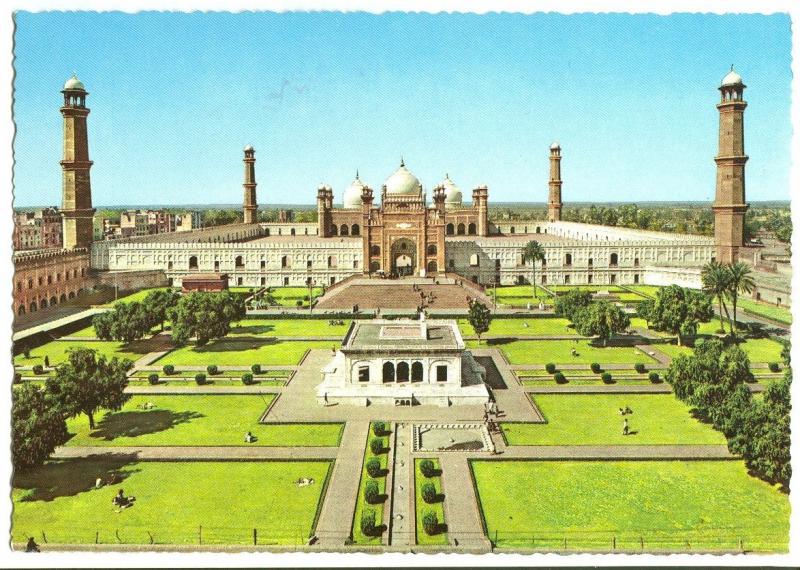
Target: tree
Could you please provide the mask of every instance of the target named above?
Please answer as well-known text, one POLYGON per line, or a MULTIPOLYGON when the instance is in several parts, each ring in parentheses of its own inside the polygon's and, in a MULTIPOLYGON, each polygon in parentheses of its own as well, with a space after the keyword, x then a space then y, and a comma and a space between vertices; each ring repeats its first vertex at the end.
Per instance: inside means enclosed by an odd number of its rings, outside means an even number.
POLYGON ((679 346, 683 343, 683 337, 696 335, 698 324, 702 322, 708 322, 713 315, 710 297, 703 292, 681 287, 676 285, 671 285, 658 291, 650 316, 650 321, 655 330, 668 332, 677 336, 679 346))
POLYGON ((27 383, 12 390, 12 463, 17 468, 27 468, 42 464, 56 448, 66 442, 69 438, 64 415, 45 389, 32 384, 27 383))
POLYGON ((533 297, 538 299, 536 280, 535 270, 537 262, 542 262, 545 258, 545 252, 540 243, 534 240, 527 243, 522 254, 522 260, 523 264, 530 262, 532 274, 533 297))
POLYGON ((128 384, 127 372, 133 367, 133 363, 127 359, 121 360, 115 357, 110 360, 93 349, 77 347, 69 349, 67 361, 58 367, 55 375, 46 380, 47 391, 53 395, 53 399, 62 409, 66 417, 74 417, 84 412, 88 417, 91 430, 95 428, 94 415, 99 409, 117 410, 132 397, 124 392, 128 384))
POLYGON ((478 335, 479 343, 482 334, 488 331, 491 323, 491 311, 483 304, 477 301, 471 301, 467 318, 474 331, 478 335))
POLYGON ((720 327, 724 335, 725 331, 723 317, 723 309, 729 320, 730 318, 724 300, 730 286, 730 274, 725 266, 715 261, 711 261, 702 268, 701 276, 702 284, 702 290, 711 297, 717 299, 720 327))
POLYGON ((577 311, 574 315, 574 323, 577 332, 584 336, 595 336, 602 340, 604 346, 612 335, 626 330, 630 325, 630 318, 624 311, 617 306, 606 301, 599 301, 590 304, 586 307, 577 311))
POLYGON ((246 313, 243 297, 227 292, 215 293, 195 292, 181 297, 175 306, 168 311, 169 317, 172 321, 172 338, 178 344, 185 344, 190 338, 194 337, 198 346, 203 346, 210 340, 226 336, 230 331, 232 323, 243 319, 246 313))
POLYGON ((163 332, 164 322, 167 319, 168 311, 177 304, 180 295, 177 291, 170 289, 159 289, 161 290, 150 291, 144 299, 142 304, 148 316, 148 319, 152 326, 159 325, 163 332))
POLYGON ((121 341, 126 344, 147 336, 152 328, 153 324, 146 308, 142 303, 136 302, 129 303, 116 303, 111 311, 93 317, 93 323, 96 334, 100 339, 121 341))
POLYGON ((750 294, 756 287, 750 266, 742 262, 735 262, 727 266, 727 270, 729 275, 729 284, 727 293, 732 302, 733 316, 733 321, 731 327, 731 332, 735 337, 737 328, 737 309, 738 293, 750 294))
POLYGON ((578 289, 570 289, 566 294, 557 296, 554 303, 554 310, 556 315, 564 317, 574 322, 574 315, 577 311, 586 307, 592 302, 592 295, 590 291, 578 289))
POLYGON ((636 315, 645 321, 648 327, 650 326, 655 300, 651 299, 646 299, 638 304, 636 308, 636 315))

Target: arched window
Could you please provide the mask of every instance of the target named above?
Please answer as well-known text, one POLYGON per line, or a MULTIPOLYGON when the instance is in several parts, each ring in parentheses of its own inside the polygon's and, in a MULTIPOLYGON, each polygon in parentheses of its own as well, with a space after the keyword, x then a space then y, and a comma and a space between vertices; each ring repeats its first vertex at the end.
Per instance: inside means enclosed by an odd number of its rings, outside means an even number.
POLYGON ((436 255, 437 253, 437 246, 434 244, 429 244, 427 247, 427 255, 436 255))
POLYGON ((18 309, 18 315, 22 316, 23 315, 24 315, 26 311, 24 305, 20 305, 18 309))
POLYGON ((283 268, 287 268, 288 266, 288 260, 287 256, 282 256, 281 261, 281 267, 283 268))
POLYGON ((37 303, 34 301, 30 303, 29 308, 29 312, 31 312, 32 313, 37 311, 37 303))
POLYGON ((540 234, 541 232, 541 228, 539 227, 537 227, 535 233, 540 234))
POLYGON ((395 365, 391 362, 384 362, 382 369, 382 382, 395 382, 395 365))
POLYGON ((376 261, 372 261, 371 263, 370 261, 370 270, 371 272, 375 272, 380 270, 380 262, 376 261))
POLYGON ((197 269, 198 267, 198 260, 197 256, 190 256, 189 259, 188 265, 189 269, 197 269))
POLYGON ((291 228, 290 233, 291 236, 295 236, 296 235, 296 231, 295 228, 291 228))
POLYGON ((59 302, 63 303, 63 302, 67 301, 67 299, 66 295, 62 293, 60 296, 59 301, 59 302))
POLYGON ((28 279, 28 289, 34 288, 33 287, 33 279, 28 279))
POLYGON ((512 226, 510 228, 510 233, 513 234, 515 233, 515 228, 516 227, 512 226))
POLYGON ((338 234, 338 227, 334 224, 333 223, 331 230, 332 228, 332 234, 333 236, 337 236, 338 234))
POLYGON ((349 234, 349 229, 347 225, 346 224, 342 224, 340 230, 340 235, 343 236, 348 236, 349 234))
POLYGON ((589 258, 588 261, 588 266, 591 267, 593 266, 593 258, 589 258))
POLYGON ((475 267, 479 266, 479 258, 478 254, 472 254, 469 259, 469 265, 475 267))
POLYGON ((476 233, 476 226, 474 223, 470 223, 468 226, 468 234, 471 235, 475 235, 476 233))
POLYGON ((40 308, 42 308, 43 309, 48 307, 48 304, 47 299, 41 299, 39 304, 40 308))
POLYGON ((409 364, 406 362, 400 362, 397 366, 397 382, 409 382, 409 364))
POLYGON ((570 266, 572 263, 572 255, 568 253, 568 254, 565 255, 565 265, 570 266))
POLYGON ((610 265, 613 266, 617 266, 618 262, 618 254, 616 253, 612 253, 610 256, 610 265))
POLYGON ((413 362, 411 368, 411 382, 422 382, 423 378, 423 366, 421 362, 413 362))
POLYGON ((240 254, 240 256, 236 256, 235 261, 235 267, 238 268, 243 268, 244 266, 243 258, 240 254))
POLYGON ((438 270, 438 265, 436 261, 432 260, 427 263, 427 272, 430 273, 436 273, 438 270))
POLYGON ((353 224, 351 227, 351 232, 350 232, 352 236, 359 236, 360 234, 360 228, 358 224, 353 224))
POLYGON ((57 305, 57 303, 58 301, 56 296, 52 296, 49 302, 50 307, 51 306, 57 305))
POLYGON ((370 249, 370 255, 375 256, 381 255, 380 254, 380 246, 376 245, 372 245, 370 249))
POLYGON ((452 223, 448 223, 446 227, 446 235, 454 235, 454 226, 452 223))
POLYGON ((265 228, 265 236, 268 237, 270 236, 270 230, 269 228, 265 228))
POLYGON ((75 297, 75 293, 74 292, 70 292, 68 295, 69 300, 70 299, 73 299, 75 297))
POLYGON ((465 226, 463 223, 459 223, 457 227, 457 235, 464 235, 465 233, 465 226))

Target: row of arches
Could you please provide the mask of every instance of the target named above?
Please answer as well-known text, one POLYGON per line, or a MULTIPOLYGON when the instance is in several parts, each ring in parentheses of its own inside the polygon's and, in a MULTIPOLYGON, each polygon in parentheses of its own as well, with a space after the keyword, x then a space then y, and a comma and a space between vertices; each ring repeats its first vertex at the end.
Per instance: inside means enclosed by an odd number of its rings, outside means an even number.
MULTIPOLYGON (((429 244, 427 247, 427 255, 430 256, 437 255, 438 251, 438 248, 436 244, 429 244)), ((370 256, 379 256, 381 252, 380 246, 374 244, 370 246, 370 256)))
POLYGON ((418 361, 412 362, 410 366, 408 362, 401 361, 396 365, 392 362, 386 362, 382 365, 382 380, 384 383, 395 382, 423 382, 423 367, 422 363, 418 361))
MULTIPOLYGON (((510 226, 509 231, 510 234, 515 234, 516 232, 516 227, 514 226, 510 226)), ((535 229, 535 233, 538 234, 542 233, 541 231, 541 227, 537 226, 535 229)), ((522 233, 527 234, 528 232, 528 228, 529 227, 525 226, 522 233)), ((546 235, 547 231, 547 230, 543 231, 546 235)))
POLYGON ((34 300, 27 305, 21 303, 18 307, 17 312, 19 316, 25 315, 27 313, 34 313, 41 309, 45 309, 65 302, 69 299, 70 300, 75 298, 76 294, 74 291, 67 294, 63 293, 59 296, 52 296, 49 298, 43 298, 38 302, 34 300))
POLYGON ((476 235, 477 231, 476 223, 470 223, 467 225, 460 223, 456 226, 450 222, 446 227, 446 235, 476 235))
POLYGON ((360 226, 357 224, 353 224, 351 227, 346 224, 342 224, 339 228, 336 224, 333 224, 331 230, 332 236, 349 236, 347 235, 356 236, 360 236, 360 226))

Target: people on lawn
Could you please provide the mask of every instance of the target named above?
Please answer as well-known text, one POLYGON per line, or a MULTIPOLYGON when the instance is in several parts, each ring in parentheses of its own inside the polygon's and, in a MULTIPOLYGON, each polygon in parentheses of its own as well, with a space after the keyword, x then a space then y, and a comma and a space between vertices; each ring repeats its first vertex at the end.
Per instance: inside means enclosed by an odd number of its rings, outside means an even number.
POLYGON ((254 443, 256 440, 255 436, 249 431, 246 434, 244 439, 245 443, 254 443))
POLYGON ((117 494, 112 500, 113 504, 118 507, 118 512, 123 509, 131 507, 136 499, 134 496, 126 497, 124 493, 124 490, 120 488, 117 494))

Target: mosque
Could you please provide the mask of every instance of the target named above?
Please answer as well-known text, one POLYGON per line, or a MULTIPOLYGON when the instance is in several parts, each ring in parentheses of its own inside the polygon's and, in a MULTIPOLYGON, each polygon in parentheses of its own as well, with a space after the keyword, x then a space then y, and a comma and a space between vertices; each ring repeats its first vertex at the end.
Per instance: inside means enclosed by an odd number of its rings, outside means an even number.
MULTIPOLYGON (((181 232, 93 242, 91 193, 86 100, 88 92, 75 76, 63 86, 63 185, 64 255, 78 256, 98 279, 129 274, 157 274, 176 287, 191 274, 226 273, 231 286, 257 287, 313 284, 328 287, 359 276, 369 278, 412 275, 421 278, 459 278, 484 286, 528 283, 532 275, 531 266, 523 262, 523 248, 531 240, 540 242, 546 257, 536 264, 536 281, 541 284, 673 284, 699 288, 701 267, 710 261, 728 262, 741 259, 757 266, 759 251, 744 244, 745 186, 744 115, 744 81, 732 68, 719 85, 719 146, 717 156, 716 198, 713 205, 715 237, 638 230, 562 221, 561 147, 557 142, 550 145, 547 220, 511 221, 489 220, 489 187, 473 187, 470 202, 465 202, 463 192, 449 175, 428 190, 403 161, 376 191, 358 176, 337 198, 331 186, 323 184, 316 191, 317 223, 258 223, 255 148, 244 147, 243 223, 181 232)), ((767 279, 759 282, 759 297, 788 304, 789 295, 767 279)), ((16 304, 23 308, 37 293, 18 286, 16 304)), ((34 262, 18 257, 18 268, 34 262)))

